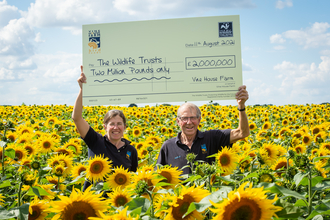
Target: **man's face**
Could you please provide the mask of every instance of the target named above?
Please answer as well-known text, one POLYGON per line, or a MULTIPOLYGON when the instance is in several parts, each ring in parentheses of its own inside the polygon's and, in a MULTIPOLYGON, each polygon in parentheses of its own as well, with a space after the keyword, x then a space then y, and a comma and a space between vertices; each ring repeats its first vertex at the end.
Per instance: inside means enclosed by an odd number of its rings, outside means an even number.
POLYGON ((177 122, 180 127, 183 134, 187 136, 195 136, 197 132, 198 126, 200 122, 200 118, 197 118, 197 112, 195 108, 190 108, 187 106, 180 109, 180 118, 177 118, 177 122))

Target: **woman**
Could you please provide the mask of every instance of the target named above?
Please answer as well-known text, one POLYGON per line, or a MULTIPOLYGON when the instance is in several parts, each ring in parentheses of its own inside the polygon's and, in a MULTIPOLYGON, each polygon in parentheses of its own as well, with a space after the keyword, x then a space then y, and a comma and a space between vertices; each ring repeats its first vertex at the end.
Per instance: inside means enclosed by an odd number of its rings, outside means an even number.
MULTIPOLYGON (((126 119, 122 111, 118 110, 111 110, 107 112, 103 120, 103 124, 106 134, 103 136, 95 131, 86 121, 82 116, 83 105, 82 104, 82 84, 86 82, 86 77, 83 72, 83 68, 81 65, 81 74, 77 81, 80 87, 80 90, 74 105, 72 116, 72 118, 80 135, 87 145, 88 147, 88 154, 89 158, 100 155, 104 155, 104 157, 112 161, 113 167, 118 167, 122 166, 130 171, 136 172, 138 164, 138 160, 137 153, 136 149, 131 145, 129 141, 123 138, 123 135, 126 128, 126 119)), ((85 180, 83 191, 91 184, 85 180)))

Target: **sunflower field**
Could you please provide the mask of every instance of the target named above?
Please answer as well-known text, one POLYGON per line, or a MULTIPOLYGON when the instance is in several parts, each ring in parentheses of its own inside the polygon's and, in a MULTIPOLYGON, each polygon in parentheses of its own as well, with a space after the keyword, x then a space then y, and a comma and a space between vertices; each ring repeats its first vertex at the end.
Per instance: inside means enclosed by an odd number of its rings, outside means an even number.
MULTIPOLYGON (((330 219, 330 182, 329 175, 330 161, 330 104, 317 104, 275 106, 271 105, 246 106, 251 135, 235 143, 231 149, 226 147, 215 155, 216 163, 212 165, 198 161, 191 162, 192 174, 184 175, 175 167, 155 165, 160 147, 165 140, 176 136, 179 129, 176 123, 177 105, 165 105, 137 107, 103 106, 84 107, 83 116, 90 125, 98 132, 104 134, 102 120, 107 110, 118 109, 123 111, 127 119, 127 128, 124 136, 138 151, 139 163, 138 172, 129 172, 121 167, 112 167, 111 162, 102 157, 88 159, 86 146, 79 136, 71 117, 73 106, 62 105, 32 106, 0 106, 0 219, 24 219, 28 220, 45 219, 80 220, 123 219, 159 219, 174 220, 181 219, 190 220, 197 219, 252 220, 283 219, 330 219), (83 193, 82 187, 86 179, 94 183, 83 193)), ((202 117, 199 130, 236 128, 238 124, 238 111, 236 106, 221 106, 213 103, 200 106, 202 117)), ((187 161, 194 161, 195 155, 187 155, 187 161)))

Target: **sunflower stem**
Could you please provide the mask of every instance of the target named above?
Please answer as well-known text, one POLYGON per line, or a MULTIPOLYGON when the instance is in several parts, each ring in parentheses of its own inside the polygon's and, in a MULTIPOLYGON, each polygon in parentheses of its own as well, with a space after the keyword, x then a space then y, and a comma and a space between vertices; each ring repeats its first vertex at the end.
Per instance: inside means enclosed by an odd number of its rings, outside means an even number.
POLYGON ((154 212, 153 199, 152 193, 148 190, 147 191, 148 196, 149 195, 151 202, 151 208, 150 206, 151 210, 151 218, 155 217, 154 216, 154 212))
POLYGON ((309 168, 308 183, 308 193, 309 197, 307 198, 309 198, 308 203, 308 214, 310 215, 312 211, 312 196, 313 198, 312 193, 312 173, 310 169, 309 168))
POLYGON ((18 195, 18 207, 22 206, 21 205, 21 194, 22 184, 23 186, 22 179, 19 184, 18 195))
MULTIPOLYGON (((1 160, 2 166, 2 177, 6 176, 5 175, 5 168, 4 159, 5 153, 6 141, 5 143, 2 150, 2 156, 1 160)), ((3 138, 7 137, 6 136, 6 128, 5 126, 4 133, 4 137, 3 138)))

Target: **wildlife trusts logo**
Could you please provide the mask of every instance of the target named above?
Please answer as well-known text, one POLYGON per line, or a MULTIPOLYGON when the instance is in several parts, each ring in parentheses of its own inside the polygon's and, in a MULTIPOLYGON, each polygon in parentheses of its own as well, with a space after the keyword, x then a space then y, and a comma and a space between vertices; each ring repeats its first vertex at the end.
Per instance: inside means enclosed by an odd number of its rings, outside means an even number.
POLYGON ((101 47, 100 39, 101 37, 100 30, 89 30, 88 32, 89 42, 88 44, 89 48, 89 54, 97 54, 101 53, 101 47))
POLYGON ((233 26, 232 22, 220 22, 218 23, 219 29, 219 37, 233 37, 233 26))

